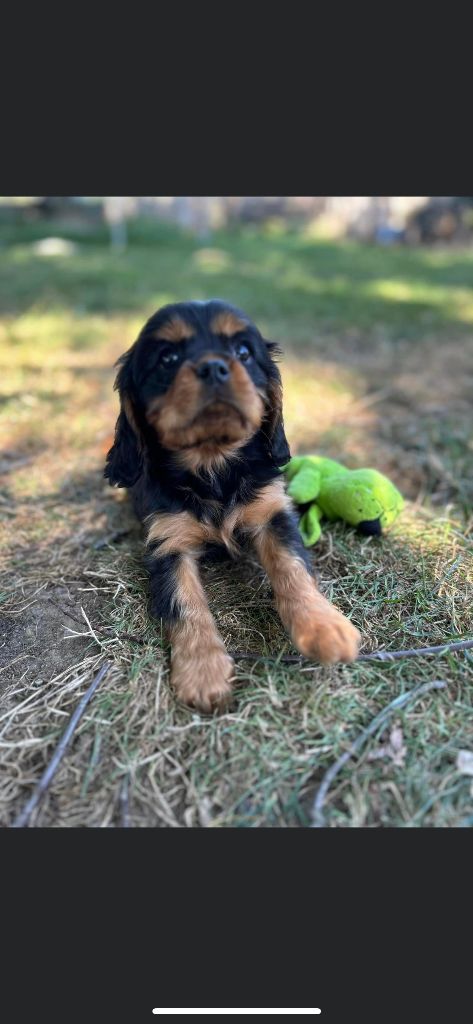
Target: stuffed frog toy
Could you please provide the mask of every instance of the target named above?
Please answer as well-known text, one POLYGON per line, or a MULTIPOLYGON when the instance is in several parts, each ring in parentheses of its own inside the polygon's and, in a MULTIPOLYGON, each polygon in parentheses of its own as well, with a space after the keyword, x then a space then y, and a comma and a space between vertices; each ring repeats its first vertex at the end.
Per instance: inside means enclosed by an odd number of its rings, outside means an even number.
POLYGON ((299 528, 305 546, 309 547, 316 543, 321 534, 321 521, 323 517, 331 521, 340 519, 367 535, 379 535, 394 522, 404 505, 402 495, 387 477, 373 469, 362 469, 350 470, 334 460, 320 456, 308 455, 293 458, 282 468, 288 482, 287 492, 297 505, 306 506, 300 519, 299 528))

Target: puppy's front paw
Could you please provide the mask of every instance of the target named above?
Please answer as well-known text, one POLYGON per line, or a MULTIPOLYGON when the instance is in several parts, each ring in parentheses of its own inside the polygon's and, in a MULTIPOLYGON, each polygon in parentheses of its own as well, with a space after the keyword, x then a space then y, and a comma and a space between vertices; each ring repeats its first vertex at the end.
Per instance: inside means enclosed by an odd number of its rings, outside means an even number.
POLYGON ((326 664, 340 662, 350 662, 356 659, 361 641, 361 637, 357 628, 341 613, 329 605, 329 609, 322 614, 318 613, 302 623, 299 628, 294 630, 294 642, 303 655, 326 664))
POLYGON ((178 698, 186 704, 206 713, 210 713, 216 710, 224 710, 230 699, 232 692, 232 685, 231 681, 234 673, 234 662, 222 647, 214 647, 198 653, 188 653, 176 652, 172 656, 171 682, 175 687, 178 698))

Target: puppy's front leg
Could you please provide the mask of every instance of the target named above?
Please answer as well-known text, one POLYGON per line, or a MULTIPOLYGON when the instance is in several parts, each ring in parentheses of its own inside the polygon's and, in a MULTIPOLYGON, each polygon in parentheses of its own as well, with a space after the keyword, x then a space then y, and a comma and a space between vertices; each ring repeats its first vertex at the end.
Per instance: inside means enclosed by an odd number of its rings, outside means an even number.
POLYGON ((199 576, 196 555, 189 553, 160 554, 159 549, 146 560, 151 579, 152 614, 166 621, 172 646, 171 663, 171 681, 180 700, 205 712, 225 705, 232 691, 231 679, 234 668, 233 661, 227 653, 209 608, 199 576))
POLYGON ((254 542, 260 561, 271 582, 279 615, 297 648, 305 655, 325 663, 354 660, 359 652, 360 634, 350 621, 329 602, 320 593, 310 572, 308 558, 298 531, 297 521, 292 511, 280 510, 267 524, 254 531, 254 542))

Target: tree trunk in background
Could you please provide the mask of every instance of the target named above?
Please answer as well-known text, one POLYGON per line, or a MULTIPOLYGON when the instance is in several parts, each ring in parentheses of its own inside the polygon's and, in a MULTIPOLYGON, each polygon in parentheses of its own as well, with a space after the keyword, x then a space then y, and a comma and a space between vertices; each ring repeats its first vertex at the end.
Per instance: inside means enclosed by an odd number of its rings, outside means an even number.
POLYGON ((129 213, 129 197, 105 197, 103 207, 104 213, 104 217, 109 226, 110 231, 111 247, 118 251, 122 251, 126 248, 127 242, 127 229, 126 218, 129 213))

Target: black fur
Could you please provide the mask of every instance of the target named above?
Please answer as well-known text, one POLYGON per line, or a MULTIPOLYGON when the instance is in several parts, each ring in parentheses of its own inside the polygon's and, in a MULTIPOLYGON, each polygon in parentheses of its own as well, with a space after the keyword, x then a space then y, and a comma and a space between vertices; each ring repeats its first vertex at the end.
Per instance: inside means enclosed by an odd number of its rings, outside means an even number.
POLYGON ((145 564, 150 576, 150 612, 153 617, 164 620, 169 623, 179 618, 181 610, 175 599, 176 585, 176 571, 178 567, 180 558, 179 554, 170 554, 157 559, 153 557, 152 551, 145 557, 145 564))

